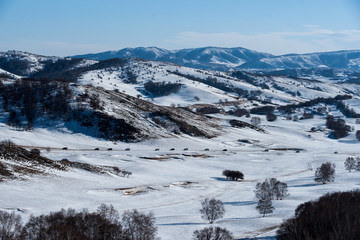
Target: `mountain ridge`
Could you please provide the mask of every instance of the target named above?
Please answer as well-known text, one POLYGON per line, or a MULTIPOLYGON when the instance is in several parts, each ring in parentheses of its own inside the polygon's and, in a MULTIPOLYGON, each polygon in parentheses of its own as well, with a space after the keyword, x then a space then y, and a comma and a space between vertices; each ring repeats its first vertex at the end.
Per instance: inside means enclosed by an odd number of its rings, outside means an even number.
POLYGON ((121 58, 128 57, 135 57, 153 61, 162 61, 174 63, 185 66, 195 68, 215 70, 226 71, 237 69, 275 70, 281 69, 318 68, 355 69, 360 69, 360 50, 346 50, 323 52, 319 52, 300 54, 292 53, 278 56, 267 53, 260 52, 240 47, 232 48, 210 47, 193 48, 174 50, 169 50, 156 47, 148 47, 126 48, 120 50, 71 56, 74 58, 81 58, 95 60, 104 60, 117 57, 121 58))

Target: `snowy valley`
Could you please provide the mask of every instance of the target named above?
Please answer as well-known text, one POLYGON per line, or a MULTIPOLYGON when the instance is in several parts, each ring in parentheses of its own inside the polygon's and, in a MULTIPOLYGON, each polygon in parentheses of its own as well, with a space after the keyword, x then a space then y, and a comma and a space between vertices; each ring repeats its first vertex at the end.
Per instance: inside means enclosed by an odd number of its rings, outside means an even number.
MULTIPOLYGON (((0 210, 18 213, 26 221, 31 216, 69 208, 95 210, 102 203, 111 204, 121 212, 134 209, 155 215, 158 239, 191 239, 194 231, 209 227, 209 223, 200 217, 200 202, 206 198, 216 198, 223 202, 226 214, 212 224, 230 230, 235 239, 275 239, 276 231, 285 219, 291 217, 299 204, 316 199, 329 192, 353 190, 358 189, 359 171, 348 172, 344 167, 344 161, 349 157, 360 157, 358 136, 360 107, 360 86, 354 70, 333 68, 338 76, 342 71, 354 75, 351 82, 345 74, 338 79, 309 71, 313 66, 302 65, 303 57, 292 70, 312 73, 302 77, 280 72, 269 72, 266 68, 254 71, 237 68, 216 71, 217 67, 202 69, 165 62, 171 56, 146 60, 130 56, 119 59, 94 58, 90 59, 48 57, 12 51, 0 54, 0 106, 0 140, 12 142, 23 149, 39 149, 41 155, 33 158, 26 151, 19 154, 26 159, 0 158, 0 210), (287 184, 289 196, 282 200, 273 200, 274 212, 263 217, 256 209, 255 185, 267 178, 275 178, 287 184), (324 162, 336 163, 335 181, 327 184, 314 182, 314 172, 324 162), (327 124, 328 115, 343 119, 347 133, 338 133, 327 124), (244 180, 230 181, 221 175, 224 169, 242 171, 244 180), (269 111, 275 115, 275 119, 269 118, 269 111)), ((269 64, 283 62, 281 66, 270 70, 286 70, 285 61, 293 62, 290 56, 279 59, 263 53, 255 60, 269 64)), ((165 56, 164 52, 157 48, 158 56, 165 56)), ((260 68, 252 59, 254 68, 260 68)))

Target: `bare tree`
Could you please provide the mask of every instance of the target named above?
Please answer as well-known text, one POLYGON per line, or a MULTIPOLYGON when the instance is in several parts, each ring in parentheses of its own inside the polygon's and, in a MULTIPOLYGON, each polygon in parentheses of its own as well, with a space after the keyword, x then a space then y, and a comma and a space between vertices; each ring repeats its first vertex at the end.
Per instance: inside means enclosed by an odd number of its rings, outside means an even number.
POLYGON ((331 164, 330 162, 325 162, 327 163, 323 163, 320 167, 318 167, 315 173, 315 179, 313 179, 317 182, 321 182, 324 184, 328 182, 333 182, 335 179, 335 164, 331 164))
POLYGON ((261 122, 261 121, 260 117, 255 117, 257 116, 251 118, 251 124, 252 124, 256 126, 258 126, 261 122))
POLYGON ((289 196, 288 189, 288 187, 286 183, 278 181, 276 184, 275 193, 276 198, 277 200, 281 200, 286 197, 289 196))
POLYGON ((120 216, 118 211, 110 204, 109 206, 103 203, 98 207, 97 211, 97 215, 98 214, 102 217, 110 221, 115 224, 118 224, 119 222, 120 216))
POLYGON ((155 218, 153 214, 152 213, 146 214, 139 212, 135 209, 131 211, 125 211, 122 216, 123 231, 124 239, 129 240, 151 240, 155 239, 157 230, 157 228, 155 225, 155 218))
POLYGON ((272 200, 276 198, 276 200, 281 200, 289 195, 288 191, 288 187, 286 183, 278 181, 276 178, 268 178, 262 183, 257 183, 254 191, 255 193, 256 198, 260 199, 264 199, 268 198, 272 200))
POLYGON ((277 187, 280 182, 275 178, 272 178, 264 180, 269 183, 269 188, 270 192, 269 196, 270 194, 270 199, 274 199, 276 195, 277 189, 277 187))
POLYGON ((220 200, 205 198, 201 203, 202 207, 200 210, 203 219, 209 221, 210 225, 211 224, 217 219, 222 218, 225 212, 224 205, 223 207, 223 202, 220 200))
POLYGON ((271 214, 275 208, 273 207, 272 202, 270 198, 267 198, 263 199, 259 199, 258 204, 256 207, 256 209, 260 212, 258 213, 262 214, 264 218, 266 214, 271 214))
POLYGON ((13 212, 12 213, 8 213, 4 211, 0 211, 0 238, 1 240, 5 240, 20 239, 20 236, 22 227, 21 216, 17 215, 13 212))
POLYGON ((345 167, 345 169, 349 171, 350 172, 352 171, 350 170, 355 170, 356 168, 356 162, 354 158, 352 157, 348 157, 345 161, 344 163, 345 167))
POLYGON ((230 232, 225 228, 215 227, 216 228, 210 227, 209 228, 205 228, 201 230, 198 230, 194 231, 193 235, 193 239, 196 240, 233 240, 232 233, 230 232))
POLYGON ((266 181, 262 183, 257 183, 254 191, 255 193, 256 198, 261 199, 271 198, 271 190, 269 182, 266 181))
POLYGON ((360 171, 360 157, 357 157, 356 160, 356 164, 355 169, 356 171, 360 171))

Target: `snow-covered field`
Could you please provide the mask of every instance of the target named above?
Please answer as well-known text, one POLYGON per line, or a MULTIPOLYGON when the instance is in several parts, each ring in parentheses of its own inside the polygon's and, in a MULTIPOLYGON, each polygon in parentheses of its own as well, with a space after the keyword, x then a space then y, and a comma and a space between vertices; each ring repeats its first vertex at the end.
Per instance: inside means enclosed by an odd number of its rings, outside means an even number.
MULTIPOLYGON (((284 219, 293 215, 295 209, 299 204, 316 198, 328 192, 358 189, 360 172, 346 172, 343 163, 348 156, 360 156, 358 144, 353 131, 348 137, 337 140, 329 139, 326 132, 309 133, 310 128, 316 126, 324 126, 325 122, 324 116, 317 116, 313 119, 296 121, 285 120, 280 117, 274 122, 267 122, 262 115, 262 127, 269 133, 262 133, 249 129, 237 129, 229 127, 224 120, 225 131, 223 135, 214 139, 195 138, 187 136, 173 138, 150 140, 139 143, 116 143, 94 139, 83 135, 37 128, 32 132, 14 130, 3 124, 0 125, 0 140, 11 140, 20 145, 36 147, 51 147, 50 151, 43 150, 41 154, 54 160, 66 159, 99 165, 112 165, 133 173, 129 178, 109 175, 97 175, 81 170, 73 170, 66 172, 54 171, 45 176, 34 176, 25 181, 16 180, 0 182, 0 210, 16 210, 25 220, 32 214, 36 215, 65 208, 70 208, 95 210, 101 203, 112 204, 120 211, 134 208, 146 212, 151 212, 155 214, 159 238, 164 239, 191 239, 194 230, 202 229, 210 225, 201 218, 199 211, 201 200, 207 197, 219 199, 224 202, 226 212, 224 218, 217 220, 213 225, 224 227, 231 231, 236 238, 259 237, 270 237, 275 235, 276 228, 284 219), (255 210, 256 200, 253 192, 257 182, 262 181, 268 177, 274 177, 288 184, 290 196, 284 200, 274 201, 275 210, 273 214, 263 217, 255 210), (336 182, 323 185, 314 182, 314 170, 327 160, 336 163, 336 182), (227 181, 221 174, 224 169, 238 170, 244 172, 245 180, 240 182, 227 181), (273 148, 302 148, 299 154, 292 150, 270 150, 273 148), (239 139, 250 139, 254 144, 241 143, 239 139), (124 194, 130 189, 138 193, 130 195, 124 194), (65 145, 69 150, 61 150, 65 145), (207 147, 211 151, 203 151, 207 147), (100 151, 93 151, 98 147, 100 151)), ((353 119, 346 119, 347 123, 355 127, 355 131, 360 129, 353 119)), ((244 121, 250 121, 245 118, 239 118, 244 121)))

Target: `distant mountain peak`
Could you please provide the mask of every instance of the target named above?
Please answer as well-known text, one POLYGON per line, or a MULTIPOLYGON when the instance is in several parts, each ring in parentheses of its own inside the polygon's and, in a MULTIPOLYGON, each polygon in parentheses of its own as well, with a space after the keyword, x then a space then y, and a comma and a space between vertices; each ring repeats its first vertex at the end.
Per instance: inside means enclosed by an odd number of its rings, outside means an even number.
POLYGON ((191 48, 175 50, 169 50, 153 46, 149 47, 126 48, 116 51, 105 52, 94 54, 76 55, 75 58, 82 58, 96 60, 104 60, 117 57, 117 58, 134 57, 154 61, 162 61, 169 62, 189 67, 195 68, 227 71, 235 69, 260 69, 265 70, 288 69, 304 69, 329 67, 330 68, 351 68, 360 69, 360 50, 347 50, 332 52, 324 52, 301 54, 290 54, 275 56, 271 54, 255 51, 240 47, 227 48, 212 46, 197 48, 191 48))

